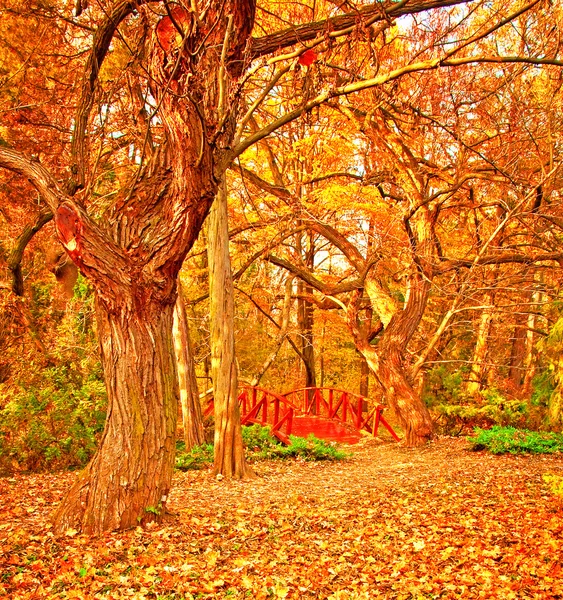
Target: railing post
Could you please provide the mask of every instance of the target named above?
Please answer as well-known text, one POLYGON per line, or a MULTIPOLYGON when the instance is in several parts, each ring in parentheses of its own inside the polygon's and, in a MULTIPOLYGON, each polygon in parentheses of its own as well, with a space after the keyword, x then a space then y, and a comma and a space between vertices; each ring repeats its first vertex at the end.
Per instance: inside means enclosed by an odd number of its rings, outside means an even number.
POLYGON ((329 390, 329 417, 332 418, 333 414, 333 393, 334 391, 331 387, 329 390))
POLYGON ((360 431, 362 421, 363 397, 360 397, 357 404, 356 424, 356 428, 360 431))
POLYGON ((343 392, 342 396, 343 398, 342 419, 342 420, 345 424, 347 420, 348 404, 348 396, 346 392, 343 392))
POLYGON ((265 391, 261 400, 262 404, 262 422, 261 420, 262 425, 265 425, 267 421, 268 403, 267 393, 265 391))
POLYGON ((377 406, 374 418, 374 423, 373 427, 372 434, 375 438, 377 436, 379 425, 381 417, 381 410, 382 412, 381 406, 377 406))
POLYGON ((244 415, 247 411, 247 402, 248 398, 247 391, 245 388, 239 396, 239 402, 241 405, 241 414, 244 415))

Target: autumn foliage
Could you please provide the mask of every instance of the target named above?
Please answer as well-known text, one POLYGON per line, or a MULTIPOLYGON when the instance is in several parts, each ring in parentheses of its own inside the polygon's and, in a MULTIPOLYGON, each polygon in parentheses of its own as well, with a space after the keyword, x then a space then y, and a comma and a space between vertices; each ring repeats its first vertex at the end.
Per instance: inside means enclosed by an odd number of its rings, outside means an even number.
MULTIPOLYGON (((141 528, 165 519, 172 487, 180 400, 189 386, 192 408, 212 388, 215 399, 215 455, 217 475, 248 477, 237 405, 238 382, 259 384, 280 394, 301 387, 332 386, 359 393, 369 407, 384 404, 406 447, 424 447, 439 435, 461 435, 495 426, 560 433, 563 428, 563 316, 561 305, 563 62, 559 33, 563 28, 562 6, 554 2, 423 0, 356 4, 327 2, 281 3, 249 0, 154 2, 117 0, 23 3, 6 0, 0 8, 0 309, 0 473, 21 482, 22 472, 84 467, 62 499, 54 482, 44 503, 58 502, 52 534, 75 540, 123 529, 135 549, 144 535, 178 537, 195 530, 187 516, 181 529, 141 528), (186 296, 178 302, 179 281, 186 296)), ((190 569, 171 559, 169 571, 157 571, 157 562, 139 565, 138 576, 155 577, 131 592, 165 596, 178 586, 193 595, 254 588, 253 560, 270 578, 258 589, 279 597, 302 594, 368 593, 370 584, 400 596, 396 583, 411 559, 422 587, 410 582, 403 595, 462 593, 473 584, 456 552, 465 545, 454 530, 446 547, 437 534, 449 518, 427 478, 423 487, 436 508, 427 538, 421 499, 416 500, 417 527, 400 537, 400 560, 393 560, 373 521, 359 527, 386 549, 358 550, 363 536, 338 523, 354 514, 351 496, 340 518, 318 517, 339 535, 340 566, 321 562, 327 540, 310 520, 306 532, 323 576, 335 585, 275 578, 295 557, 284 541, 281 560, 254 558, 227 573, 221 564, 222 542, 204 541, 214 579, 191 580, 190 569), (415 563, 425 541, 449 574, 442 582, 425 560, 415 563)), ((487 560, 478 585, 515 595, 557 591, 529 579, 509 580, 508 567, 523 570, 513 546, 521 550, 526 539, 489 536, 486 550, 474 531, 466 553, 487 560)), ((75 590, 67 579, 47 582, 47 571, 23 550, 31 534, 8 528, 11 562, 10 585, 61 594, 75 590), (37 563, 38 581, 28 577, 27 565, 37 563)), ((67 563, 57 545, 53 553, 67 575, 89 578, 76 594, 108 594, 116 583, 94 556, 79 566, 67 563)), ((525 511, 536 501, 547 523, 557 504, 543 501, 538 486, 526 497, 523 473, 515 486, 520 500, 500 508, 519 515, 518 531, 536 531, 525 511)), ((272 517, 261 513, 257 530, 238 539, 235 511, 228 514, 232 544, 269 540, 272 517)), ((461 510, 485 498, 500 470, 494 465, 458 504, 461 510)), ((397 492, 379 508, 403 526, 408 502, 397 492)), ((536 573, 556 582, 559 568, 554 562, 537 564, 537 552, 530 560, 536 573)), ((485 527, 493 510, 459 523, 466 533, 485 527)), ((111 564, 143 559, 140 552, 111 549, 111 564)), ((337 478, 319 503, 327 509, 338 494, 337 478)), ((42 524, 41 543, 57 544, 42 524)), ((556 549, 559 530, 543 541, 556 549)), ((531 476, 539 478, 539 466, 530 460, 531 476)), ((374 497, 361 493, 363 511, 374 497)), ((442 492, 455 494, 444 476, 442 492)), ((204 426, 194 426, 201 442, 204 426)), ((129 578, 124 565, 117 577, 129 578)))

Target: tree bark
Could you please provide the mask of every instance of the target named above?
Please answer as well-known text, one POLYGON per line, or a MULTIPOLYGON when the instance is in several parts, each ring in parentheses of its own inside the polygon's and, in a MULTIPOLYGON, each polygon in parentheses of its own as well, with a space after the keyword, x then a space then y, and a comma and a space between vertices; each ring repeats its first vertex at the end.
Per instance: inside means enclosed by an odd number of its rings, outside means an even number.
POLYGON ((200 402, 194 360, 181 283, 178 282, 178 296, 174 311, 174 327, 173 332, 178 374, 180 405, 182 410, 183 436, 186 452, 204 443, 205 439, 201 404, 200 402))
POLYGON ((251 477, 253 473, 246 463, 242 435, 238 397, 238 378, 235 351, 234 334, 234 292, 229 251, 227 199, 226 186, 222 183, 209 218, 208 241, 210 299, 211 373, 213 382, 215 427, 214 446, 214 473, 237 479, 251 477))
POLYGON ((405 351, 409 341, 416 330, 424 313, 430 290, 430 282, 418 272, 411 276, 404 309, 394 314, 381 336, 377 349, 370 352, 371 346, 360 348, 372 368, 389 404, 395 413, 405 433, 405 445, 410 446, 419 446, 430 440, 433 434, 433 423, 427 407, 414 388, 405 363, 405 351))
POLYGON ((144 310, 123 314, 110 313, 98 300, 96 309, 98 329, 101 342, 101 355, 108 395, 108 418, 99 448, 92 460, 80 475, 55 514, 55 533, 63 534, 70 529, 94 535, 110 530, 130 528, 159 517, 164 512, 171 484, 175 451, 178 388, 172 336, 173 305, 148 304, 144 310))

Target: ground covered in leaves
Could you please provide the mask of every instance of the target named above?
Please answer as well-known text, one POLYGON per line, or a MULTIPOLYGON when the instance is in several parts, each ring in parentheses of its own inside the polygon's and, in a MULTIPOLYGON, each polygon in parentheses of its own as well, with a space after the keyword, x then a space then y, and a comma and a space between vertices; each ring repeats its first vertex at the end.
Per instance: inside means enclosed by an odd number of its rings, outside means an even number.
POLYGON ((447 598, 542 599, 563 598, 563 499, 553 495, 542 478, 544 473, 563 475, 563 456, 495 456, 472 451, 463 439, 441 439, 422 449, 410 450, 395 444, 364 440, 353 448, 353 457, 341 462, 266 461, 253 464, 258 479, 248 482, 217 481, 209 470, 177 473, 170 506, 178 515, 168 523, 90 539, 70 531, 62 540, 53 538, 47 517, 73 480, 74 474, 16 476, 0 480, 0 596, 13 599, 52 598, 105 599, 133 598, 144 599, 241 598, 406 599, 447 598))

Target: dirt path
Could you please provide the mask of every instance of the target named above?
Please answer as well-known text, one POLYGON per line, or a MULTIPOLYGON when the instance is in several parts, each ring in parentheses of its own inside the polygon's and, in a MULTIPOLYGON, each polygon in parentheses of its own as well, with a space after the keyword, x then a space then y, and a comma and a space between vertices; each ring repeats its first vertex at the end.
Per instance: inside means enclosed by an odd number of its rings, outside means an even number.
POLYGON ((60 541, 52 537, 46 517, 71 481, 73 474, 21 476, 0 480, 0 594, 10 598, 160 598, 164 600, 187 598, 249 598, 404 599, 443 598, 548 599, 563 598, 563 502, 552 495, 541 477, 545 473, 563 474, 562 455, 533 457, 493 456, 469 451, 463 439, 440 439, 424 449, 408 450, 397 445, 366 441, 354 447, 354 457, 339 463, 263 462, 253 464, 258 477, 252 482, 216 481, 209 471, 178 472, 170 505, 178 515, 163 526, 144 528, 99 538, 89 538, 71 533, 60 541))

